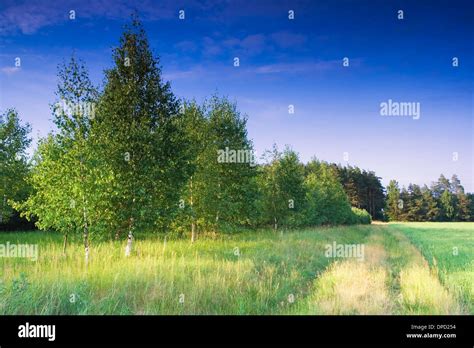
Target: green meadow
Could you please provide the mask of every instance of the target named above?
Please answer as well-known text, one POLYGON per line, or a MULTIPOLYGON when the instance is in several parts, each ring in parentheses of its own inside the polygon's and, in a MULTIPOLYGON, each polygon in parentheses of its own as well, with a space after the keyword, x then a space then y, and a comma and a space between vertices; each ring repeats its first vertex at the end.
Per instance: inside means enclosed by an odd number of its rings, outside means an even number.
POLYGON ((464 305, 468 308, 470 313, 474 313, 474 224, 467 222, 447 223, 406 223, 395 225, 397 229, 401 230, 421 252, 430 265, 431 269, 435 270, 443 285, 455 293, 464 305))
POLYGON ((137 235, 130 257, 124 255, 125 241, 92 241, 89 262, 85 263, 83 245, 78 241, 71 241, 63 255, 63 240, 61 234, 50 232, 0 233, 0 244, 38 244, 38 259, 0 257, 0 314, 270 314, 473 314, 474 244, 474 223, 389 223, 281 231, 265 230, 202 236, 195 243, 175 237, 166 239, 161 235, 137 235), (326 257, 327 244, 338 243, 364 245, 364 256, 362 260, 351 257, 326 257))

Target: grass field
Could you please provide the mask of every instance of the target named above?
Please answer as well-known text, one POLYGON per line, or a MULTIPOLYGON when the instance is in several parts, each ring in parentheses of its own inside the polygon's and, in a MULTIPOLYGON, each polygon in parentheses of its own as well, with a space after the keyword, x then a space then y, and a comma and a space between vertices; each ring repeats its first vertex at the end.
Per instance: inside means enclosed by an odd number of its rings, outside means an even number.
POLYGON ((436 271, 444 286, 457 295, 457 297, 466 308, 468 308, 470 313, 474 313, 474 223, 412 223, 408 224, 402 224, 393 226, 402 231, 421 252, 430 265, 430 267, 436 271))
POLYGON ((0 258, 0 314, 422 314, 473 313, 474 241, 474 223, 402 223, 323 228, 281 232, 265 231, 236 233, 203 238, 194 244, 182 239, 164 241, 162 236, 137 236, 132 255, 126 259, 124 255, 124 242, 96 242, 92 245, 89 263, 86 268, 81 244, 77 242, 68 245, 67 256, 62 256, 62 237, 52 232, 0 233, 0 243, 39 244, 39 257, 37 261, 20 258, 0 258), (360 244, 364 246, 364 260, 352 258, 332 258, 325 255, 326 246, 335 242, 339 244, 360 244), (460 249, 457 256, 451 252, 456 245, 460 249))

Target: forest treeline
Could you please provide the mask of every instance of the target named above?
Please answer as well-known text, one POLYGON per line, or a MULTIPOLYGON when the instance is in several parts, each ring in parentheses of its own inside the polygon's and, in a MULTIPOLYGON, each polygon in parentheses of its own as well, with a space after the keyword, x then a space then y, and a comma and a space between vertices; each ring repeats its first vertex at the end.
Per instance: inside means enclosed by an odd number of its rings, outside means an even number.
POLYGON ((470 193, 466 193, 457 175, 452 176, 451 181, 442 174, 438 180, 429 187, 425 185, 421 187, 415 184, 409 184, 407 188, 400 188, 397 181, 391 180, 387 188, 386 197, 386 214, 388 219, 394 221, 474 221, 474 194, 470 193))
POLYGON ((104 71, 104 86, 100 90, 92 84, 84 63, 74 56, 58 68, 57 100, 51 109, 56 130, 40 140, 31 160, 26 152, 30 144, 29 125, 22 124, 16 111, 10 108, 0 117, 1 197, 0 225, 5 225, 20 214, 41 229, 54 229, 68 235, 81 233, 87 255, 91 235, 112 238, 127 238, 129 251, 135 231, 189 233, 193 242, 199 233, 268 226, 275 229, 332 224, 370 223, 372 219, 448 221, 467 221, 473 218, 473 196, 465 194, 458 179, 441 180, 431 189, 410 185, 407 190, 398 188, 398 184, 392 180, 386 191, 374 172, 313 159, 302 164, 297 153, 288 146, 280 150, 276 145, 257 160, 254 156, 253 145, 247 134, 246 117, 239 112, 235 103, 216 95, 201 104, 191 100, 178 100, 173 94, 169 83, 162 80, 159 59, 152 54, 144 30, 135 18, 124 30, 118 47, 112 51, 113 67, 104 71))

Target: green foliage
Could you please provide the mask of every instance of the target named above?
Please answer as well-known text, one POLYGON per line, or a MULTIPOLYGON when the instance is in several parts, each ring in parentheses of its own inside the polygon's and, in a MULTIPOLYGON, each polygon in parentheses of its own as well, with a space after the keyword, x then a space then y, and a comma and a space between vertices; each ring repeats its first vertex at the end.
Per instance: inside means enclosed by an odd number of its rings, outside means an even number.
POLYGON ((267 225, 272 224, 276 230, 280 226, 291 227, 304 224, 305 195, 304 180, 304 167, 300 162, 297 153, 287 147, 281 154, 278 150, 275 144, 273 150, 267 152, 264 156, 266 163, 261 166, 258 179, 260 199, 258 204, 261 212, 261 223, 267 225))
POLYGON ((306 217, 308 225, 339 224, 353 223, 354 220, 352 216, 350 204, 342 186, 337 177, 337 173, 334 168, 326 163, 314 160, 306 165, 306 170, 307 174, 305 180, 307 206, 306 217))
POLYGON ((415 221, 419 217, 424 216, 423 207, 423 197, 421 192, 421 188, 415 184, 410 184, 408 187, 408 194, 410 198, 406 204, 405 209, 406 207, 406 217, 408 221, 415 221))
POLYGON ((52 228, 66 234, 70 230, 74 231, 78 227, 74 224, 73 209, 73 204, 69 195, 70 191, 70 183, 68 176, 65 172, 70 171, 70 167, 66 165, 62 165, 62 161, 65 155, 65 150, 61 147, 57 137, 50 135, 39 142, 34 158, 35 165, 32 170, 32 174, 29 182, 34 189, 34 194, 31 195, 26 202, 16 204, 15 208, 21 210, 23 215, 30 219, 34 216, 37 220, 36 224, 39 229, 47 229, 52 228))
POLYGON ((387 188, 387 215, 391 221, 469 221, 472 217, 473 212, 472 205, 472 196, 464 193, 464 189, 456 175, 452 176, 451 181, 441 174, 438 181, 434 182, 429 189, 425 184, 421 189, 418 185, 412 184, 408 185, 408 189, 403 188, 400 192, 397 182, 392 180, 387 188), (398 198, 399 204, 395 204, 398 198))
POLYGON ((440 200, 439 200, 441 204, 443 215, 443 220, 447 220, 448 221, 452 220, 455 216, 455 203, 454 196, 450 191, 446 190, 441 194, 440 200))
POLYGON ((267 163, 261 166, 258 179, 260 196, 259 205, 259 210, 261 217, 261 223, 265 225, 273 224, 275 228, 280 224, 286 227, 305 226, 364 223, 370 223, 371 219, 360 219, 353 213, 347 196, 342 185, 339 180, 337 167, 333 165, 315 159, 305 165, 301 164, 296 153, 288 148, 281 154, 275 146, 273 151, 266 154, 267 163))
POLYGON ((474 193, 467 193, 466 196, 467 202, 463 204, 467 205, 465 206, 467 207, 462 210, 466 209, 469 213, 469 220, 467 221, 474 221, 474 193))
POLYGON ((230 227, 247 226, 251 224, 255 209, 256 183, 255 179, 256 173, 252 142, 248 141, 246 126, 246 118, 239 113, 235 105, 226 99, 215 96, 201 107, 193 103, 184 103, 184 115, 182 125, 186 138, 191 143, 190 150, 190 164, 191 170, 190 177, 182 195, 184 203, 181 210, 181 224, 186 223, 189 230, 193 224, 201 230, 211 230, 226 229, 230 227), (236 156, 229 155, 230 152, 236 152, 236 156), (227 156, 222 155, 227 152, 227 156))
POLYGON ((403 208, 403 202, 400 202, 400 190, 397 181, 391 180, 387 188, 386 214, 391 221, 399 221, 401 216, 401 211, 403 208))
POLYGON ((58 72, 59 82, 56 94, 57 102, 52 106, 53 118, 58 130, 41 139, 34 157, 34 165, 29 182, 33 188, 34 192, 25 202, 16 204, 16 208, 22 211, 22 215, 31 220, 35 216, 37 226, 41 229, 54 229, 65 234, 82 231, 84 235, 85 246, 88 247, 89 227, 97 221, 96 208, 98 196, 95 195, 97 183, 100 176, 100 169, 95 161, 90 143, 90 133, 95 103, 98 95, 96 90, 91 83, 86 69, 83 64, 73 56, 70 61, 59 66, 58 72))
POLYGON ((376 176, 374 172, 370 171, 362 170, 360 168, 352 166, 344 166, 332 164, 337 171, 340 181, 343 186, 351 205, 368 211, 374 219, 383 220, 383 209, 385 205, 385 198, 384 189, 381 183, 380 178, 376 176))
POLYGON ((371 224, 372 220, 371 216, 365 209, 361 209, 354 207, 351 208, 352 214, 352 221, 350 222, 357 224, 371 224))
POLYGON ((209 129, 208 139, 210 143, 204 156, 207 160, 204 169, 208 194, 203 195, 203 203, 207 212, 202 211, 203 215, 208 217, 210 222, 213 218, 219 224, 242 225, 249 225, 254 207, 255 194, 256 190, 255 181, 256 173, 253 146, 247 135, 246 125, 247 119, 238 112, 235 104, 231 103, 225 98, 213 97, 206 107, 208 114, 209 129), (234 161, 230 151, 236 151, 236 157, 234 161), (238 153, 245 154, 240 157, 238 153), (227 156, 222 154, 228 152, 227 156))
POLYGON ((189 176, 187 143, 180 126, 179 103, 171 92, 170 84, 162 81, 158 58, 155 58, 150 50, 146 35, 140 23, 135 18, 131 25, 127 26, 120 40, 120 46, 113 50, 114 67, 105 72, 106 76, 104 91, 100 98, 92 134, 94 150, 104 174, 104 179, 97 193, 100 197, 99 211, 109 231, 115 231, 117 236, 122 232, 150 228, 164 232, 177 212, 180 191, 189 176))
POLYGON ((29 135, 31 128, 29 124, 22 125, 17 112, 13 109, 9 109, 5 113, 0 115, 0 224, 8 222, 14 213, 13 206, 15 201, 24 201, 29 195, 31 188, 27 183, 27 178, 29 174, 29 165, 27 159, 26 151, 31 141, 29 135))
POLYGON ((433 196, 431 191, 425 184, 421 190, 422 192, 422 200, 423 208, 422 215, 423 221, 437 221, 440 212, 437 201, 436 200, 433 196))

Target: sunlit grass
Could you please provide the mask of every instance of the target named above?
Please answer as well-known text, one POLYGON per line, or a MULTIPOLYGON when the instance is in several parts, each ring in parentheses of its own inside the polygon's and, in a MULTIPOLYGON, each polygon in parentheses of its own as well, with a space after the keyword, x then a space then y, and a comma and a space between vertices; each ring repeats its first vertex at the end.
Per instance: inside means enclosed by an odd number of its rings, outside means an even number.
POLYGON ((462 311, 454 298, 439 282, 438 278, 425 267, 416 266, 401 270, 400 276, 401 301, 406 309, 408 314, 457 314, 462 311))
MULTIPOLYGON (((392 228, 392 225, 372 226, 372 232, 365 244, 365 254, 363 262, 349 260, 333 263, 320 277, 315 280, 312 294, 308 298, 305 304, 301 304, 294 312, 309 314, 459 314, 469 313, 469 306, 462 301, 458 302, 458 297, 452 286, 447 288, 439 280, 437 267, 431 268, 420 252, 398 228, 392 228)), ((407 224, 403 224, 407 228, 414 228, 407 224)), ((472 272, 465 276, 474 276, 472 272)))
POLYGON ((204 236, 192 245, 189 240, 176 238, 165 240, 161 234, 137 234, 132 254, 129 258, 124 256, 125 241, 92 241, 89 264, 85 264, 83 247, 80 240, 73 240, 68 247, 66 257, 62 252, 62 236, 52 232, 0 233, 0 243, 38 243, 40 256, 36 262, 17 258, 0 258, 0 314, 424 314, 473 313, 472 288, 473 273, 472 266, 472 224, 454 224, 399 224, 316 228, 297 231, 277 231, 268 230, 204 236), (365 244, 364 260, 326 258, 325 246, 334 242, 341 244, 365 244), (452 245, 459 245, 459 258, 453 259, 452 245))
POLYGON ((467 308, 469 313, 474 313, 474 223, 464 222, 456 223, 420 223, 390 224, 396 229, 402 231, 421 252, 429 264, 432 270, 441 281, 450 291, 455 294, 463 306, 467 308))
POLYGON ((210 239, 201 239, 193 245, 187 240, 167 240, 166 245, 162 237, 138 236, 131 258, 124 257, 124 242, 97 242, 91 248, 90 260, 86 268, 81 244, 77 242, 67 248, 67 257, 62 256, 62 238, 51 233, 10 233, 0 235, 0 242, 39 243, 39 258, 36 263, 25 259, 1 258, 2 281, 0 304, 0 313, 7 314, 246 314, 271 314, 283 312, 292 303, 287 300, 291 294, 296 300, 305 296, 313 279, 324 270, 331 260, 324 257, 324 245, 335 240, 341 243, 351 243, 365 238, 370 232, 369 226, 324 228, 294 232, 261 231, 226 235, 210 239))
POLYGON ((357 261, 351 261, 347 262, 337 263, 331 265, 328 271, 318 278, 315 284, 315 293, 313 298, 311 299, 309 313, 318 314, 389 314, 391 311, 391 303, 387 286, 387 273, 385 269, 381 267, 372 267, 365 263, 361 263, 357 261))

